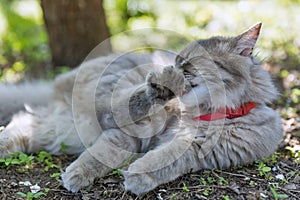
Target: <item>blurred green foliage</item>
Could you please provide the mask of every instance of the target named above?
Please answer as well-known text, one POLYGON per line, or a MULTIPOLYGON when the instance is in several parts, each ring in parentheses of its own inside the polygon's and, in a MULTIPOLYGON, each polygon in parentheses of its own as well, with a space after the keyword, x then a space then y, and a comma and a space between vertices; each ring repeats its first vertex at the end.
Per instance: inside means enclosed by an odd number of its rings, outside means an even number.
POLYGON ((189 40, 195 39, 206 38, 215 35, 231 36, 242 32, 252 25, 258 22, 263 22, 263 27, 257 47, 255 50, 258 57, 266 62, 265 68, 274 76, 274 80, 282 95, 280 99, 275 103, 285 107, 283 114, 286 117, 293 117, 300 113, 300 97, 299 93, 300 83, 300 40, 299 36, 300 28, 300 0, 246 1, 177 1, 165 0, 161 1, 153 0, 116 0, 114 1, 106 0, 104 5, 106 10, 107 22, 113 36, 111 40, 115 50, 125 51, 129 49, 137 48, 151 44, 157 47, 178 50, 186 43, 187 39, 181 40, 178 38, 189 38, 189 40), (161 30, 150 30, 140 28, 155 27, 161 28, 161 30), (163 30, 174 30, 173 34, 169 32, 163 30), (138 29, 142 29, 139 32, 133 31, 138 29), (171 40, 165 39, 174 37, 171 40))
MULTIPOLYGON (((154 0, 116 0, 114 1, 104 0, 104 6, 106 10, 107 20, 111 33, 114 36, 112 40, 115 50, 125 50, 129 46, 133 47, 143 44, 152 43, 156 44, 155 37, 151 37, 147 31, 146 37, 140 37, 129 31, 150 27, 155 27, 176 32, 182 36, 191 39, 195 39, 206 38, 215 35, 220 35, 229 36, 240 33, 248 28, 252 25, 258 22, 263 22, 263 28, 261 38, 258 43, 259 57, 273 64, 288 64, 282 68, 296 69, 300 61, 299 53, 300 40, 297 36, 300 31, 300 19, 297 17, 300 12, 300 0, 247 1, 180 1, 164 0, 160 1, 154 0)), ((176 46, 176 44, 169 43, 164 46, 168 48, 176 46)), ((159 34, 163 34, 162 30, 159 34)), ((154 35, 157 32, 153 31, 154 35)), ((165 41, 161 40, 162 44, 165 41)))
MULTIPOLYGON (((133 50, 151 51, 157 48, 170 49, 177 51, 189 41, 196 39, 205 38, 215 35, 231 36, 242 32, 255 23, 262 22, 263 27, 256 51, 257 55, 267 63, 264 67, 272 73, 274 77, 278 77, 277 86, 281 87, 282 97, 277 103, 295 109, 285 113, 290 116, 294 113, 299 113, 300 91, 300 40, 299 36, 300 30, 300 0, 234 1, 205 1, 143 0, 104 0, 104 6, 107 18, 107 22, 112 36, 111 41, 115 51, 124 51, 133 50), (150 27, 156 27, 156 29, 144 29, 150 27)), ((30 71, 35 73, 46 66, 48 77, 53 78, 57 72, 50 71, 49 65, 50 61, 50 53, 47 43, 47 36, 42 17, 42 12, 39 6, 39 0, 2 0, 0 7, 0 80, 5 81, 17 81, 23 78, 24 73, 30 71)), ((62 72, 67 71, 69 68, 63 68, 62 72)))
POLYGON ((0 61, 1 68, 0 69, 0 76, 2 80, 11 79, 16 81, 17 80, 23 78, 24 73, 30 69, 32 71, 36 71, 48 62, 50 57, 50 54, 47 43, 47 35, 43 23, 42 18, 39 16, 37 19, 33 17, 23 16, 16 9, 18 5, 19 1, 2 0, 0 5, 0 9, 1 13, 4 18, 5 22, 5 28, 4 32, 1 36, 0 51, 1 52, 0 61))

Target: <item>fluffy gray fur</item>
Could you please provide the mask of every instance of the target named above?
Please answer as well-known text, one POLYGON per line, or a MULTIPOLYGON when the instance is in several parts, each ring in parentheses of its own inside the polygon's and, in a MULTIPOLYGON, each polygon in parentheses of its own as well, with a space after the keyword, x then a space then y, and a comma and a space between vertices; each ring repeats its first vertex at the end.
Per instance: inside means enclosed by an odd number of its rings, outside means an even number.
MULTIPOLYGON (((173 65, 165 67, 153 60, 158 55, 138 54, 112 55, 87 61, 79 68, 55 79, 53 97, 47 106, 34 107, 14 115, 12 120, 0 135, 0 157, 4 157, 15 151, 30 153, 43 149, 53 154, 59 154, 62 141, 68 148, 64 150, 71 154, 81 154, 66 170, 62 175, 63 184, 69 190, 74 192, 93 183, 94 178, 104 176, 113 169, 123 167, 124 183, 126 189, 138 195, 151 190, 161 184, 169 182, 186 173, 203 169, 224 168, 248 163, 271 155, 277 148, 282 138, 281 120, 278 114, 266 105, 276 98, 277 92, 272 83, 269 75, 261 68, 261 64, 251 54, 259 34, 261 24, 257 24, 239 36, 229 38, 215 37, 190 43, 177 56, 173 65), (238 118, 209 121, 194 121, 192 118, 215 111, 220 108, 230 108, 235 109, 248 102, 256 102, 257 106, 247 115, 238 118), (128 166, 124 166, 124 162, 130 160, 134 155, 136 159, 128 166)), ((0 106, 11 105, 2 99, 0 106)), ((165 64, 170 64, 168 55, 168 60, 165 64)))

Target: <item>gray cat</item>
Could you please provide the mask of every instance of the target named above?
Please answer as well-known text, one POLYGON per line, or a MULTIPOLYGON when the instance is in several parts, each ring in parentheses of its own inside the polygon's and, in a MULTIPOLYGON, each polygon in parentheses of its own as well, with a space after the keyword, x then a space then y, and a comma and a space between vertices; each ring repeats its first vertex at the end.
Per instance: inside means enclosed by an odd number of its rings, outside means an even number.
MULTIPOLYGON (((171 62, 166 60, 173 57, 164 53, 166 64, 172 64, 165 67, 155 61, 156 54, 121 54, 98 58, 86 62, 79 68, 57 78, 52 89, 47 86, 48 94, 53 94, 47 105, 31 107, 26 105, 26 110, 14 115, 10 123, 0 135, 0 157, 4 157, 15 150, 30 153, 43 149, 53 154, 61 154, 61 143, 68 147, 63 151, 80 155, 66 170, 62 175, 63 185, 70 191, 74 192, 93 183, 95 177, 102 177, 115 168, 123 168, 124 184, 126 189, 138 195, 151 190, 161 184, 169 182, 186 173, 202 169, 225 168, 245 164, 271 155, 277 148, 282 138, 281 120, 278 114, 266 105, 276 98, 277 92, 268 73, 261 68, 261 63, 251 55, 262 25, 257 24, 237 37, 213 37, 209 39, 195 41, 187 45, 171 62), (130 161, 129 166, 124 165, 130 161)), ((9 113, 6 109, 14 106, 3 106, 10 103, 2 99, 1 106, 3 113, 9 113)), ((28 89, 27 95, 35 94, 35 90, 28 89)), ((12 99, 17 98, 15 93, 6 96, 12 99)))

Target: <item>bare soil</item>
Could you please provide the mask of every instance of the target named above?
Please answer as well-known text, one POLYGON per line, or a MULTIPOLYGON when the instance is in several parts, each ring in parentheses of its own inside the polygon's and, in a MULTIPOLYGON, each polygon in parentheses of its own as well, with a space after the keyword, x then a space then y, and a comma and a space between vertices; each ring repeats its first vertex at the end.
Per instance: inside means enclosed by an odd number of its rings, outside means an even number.
POLYGON ((152 191, 140 196, 137 196, 129 192, 124 190, 123 177, 117 174, 110 174, 103 178, 96 179, 93 185, 88 188, 80 190, 76 195, 67 191, 61 184, 60 178, 50 177, 51 174, 61 172, 77 157, 73 156, 53 156, 53 163, 58 165, 61 169, 51 169, 48 171, 43 170, 47 164, 34 164, 32 169, 22 170, 16 165, 6 169, 0 167, 0 200, 27 199, 16 193, 21 192, 26 194, 30 191, 30 187, 20 184, 20 182, 30 181, 32 185, 36 184, 41 187, 40 191, 47 194, 37 199, 55 199, 66 200, 72 199, 77 200, 81 199, 85 200, 96 199, 122 199, 126 200, 143 199, 156 199, 160 200, 173 199, 246 199, 250 200, 259 199, 290 199, 300 199, 300 158, 285 148, 288 147, 294 149, 294 153, 300 151, 300 125, 299 118, 295 118, 298 120, 289 121, 290 119, 284 120, 285 135, 285 139, 277 153, 263 162, 264 166, 271 168, 271 171, 263 173, 261 168, 259 168, 259 162, 252 163, 246 166, 241 166, 236 168, 221 170, 202 170, 196 173, 187 174, 167 184, 162 185, 152 191))

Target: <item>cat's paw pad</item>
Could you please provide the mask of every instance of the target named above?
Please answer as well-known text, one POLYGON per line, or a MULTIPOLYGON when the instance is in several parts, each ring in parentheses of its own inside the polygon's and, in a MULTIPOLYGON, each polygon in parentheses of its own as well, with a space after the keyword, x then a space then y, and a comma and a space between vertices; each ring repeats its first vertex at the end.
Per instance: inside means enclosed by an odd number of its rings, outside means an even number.
POLYGON ((149 73, 146 78, 146 82, 149 87, 148 88, 148 93, 153 95, 151 96, 153 96, 165 99, 169 99, 177 95, 181 96, 184 86, 184 77, 182 73, 177 70, 172 66, 169 66, 164 68, 162 73, 158 73, 152 72, 149 73))
POLYGON ((156 182, 146 174, 140 173, 131 173, 127 171, 122 171, 122 173, 125 179, 124 184, 126 190, 131 192, 137 195, 139 195, 149 191, 153 189, 158 185, 154 183, 156 182))
POLYGON ((63 184, 63 185, 67 190, 72 192, 74 193, 78 192, 81 188, 84 188, 88 186, 93 183, 94 178, 87 175, 90 173, 85 173, 83 169, 79 167, 76 167, 76 168, 72 165, 68 167, 67 166, 66 172, 64 172, 61 176, 63 184))

